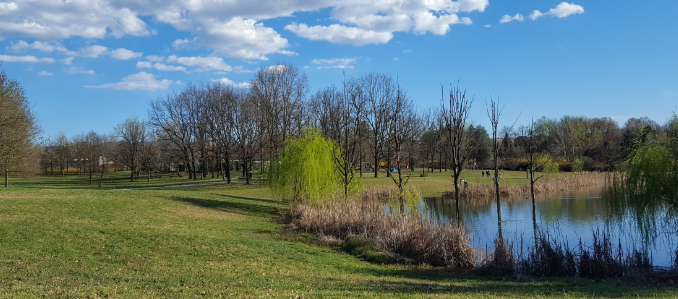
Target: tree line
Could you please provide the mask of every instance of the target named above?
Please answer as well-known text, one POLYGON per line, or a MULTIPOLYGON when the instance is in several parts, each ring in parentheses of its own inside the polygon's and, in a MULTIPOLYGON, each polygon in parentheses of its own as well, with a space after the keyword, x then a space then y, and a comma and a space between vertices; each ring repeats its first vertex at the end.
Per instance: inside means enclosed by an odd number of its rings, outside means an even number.
POLYGON ((580 116, 564 116, 559 119, 539 118, 528 126, 499 128, 493 121, 492 138, 484 127, 473 124, 469 116, 476 98, 457 86, 441 87, 441 98, 437 107, 425 109, 415 107, 406 89, 401 86, 397 79, 384 74, 370 73, 342 80, 339 85, 332 85, 311 93, 306 75, 293 65, 283 64, 260 69, 252 78, 249 90, 215 83, 188 84, 182 91, 174 91, 151 102, 146 120, 131 118, 116 126, 113 134, 89 133, 68 137, 61 134, 43 144, 40 162, 43 169, 62 174, 75 166, 79 172, 104 174, 106 166, 115 169, 122 167, 132 170, 131 179, 143 173, 172 170, 186 172, 191 179, 210 176, 231 180, 233 170, 241 171, 244 177, 256 167, 262 172, 282 152, 288 139, 300 136, 304 127, 319 127, 321 134, 338 143, 334 155, 345 186, 349 185, 354 176, 363 176, 367 172, 376 177, 381 168, 401 190, 408 178, 401 173, 421 168, 422 175, 432 171, 453 171, 456 186, 461 170, 493 168, 495 158, 500 169, 526 169, 530 166, 524 150, 528 142, 533 154, 547 158, 562 171, 613 170, 630 156, 634 143, 666 140, 669 126, 646 118, 631 118, 621 127, 611 118, 591 118, 580 116))

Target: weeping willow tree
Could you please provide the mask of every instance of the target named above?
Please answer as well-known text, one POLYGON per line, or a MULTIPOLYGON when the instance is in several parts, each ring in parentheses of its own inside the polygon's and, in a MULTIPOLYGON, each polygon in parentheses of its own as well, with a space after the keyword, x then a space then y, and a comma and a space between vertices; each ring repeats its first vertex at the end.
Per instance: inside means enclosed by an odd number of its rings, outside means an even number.
POLYGON ((626 211, 630 211, 634 214, 639 228, 643 233, 646 240, 655 239, 658 227, 656 221, 656 215, 663 213, 664 207, 668 208, 668 217, 664 219, 673 223, 667 223, 667 227, 674 226, 678 221, 678 169, 678 118, 675 113, 667 127, 667 140, 663 142, 652 141, 656 138, 652 129, 648 127, 641 128, 633 142, 633 149, 625 165, 625 170, 619 173, 613 174, 608 183, 609 187, 603 194, 613 212, 622 214, 626 211))
MULTIPOLYGON (((334 153, 339 150, 334 142, 328 138, 321 136, 319 128, 305 127, 301 138, 291 139, 287 141, 282 155, 272 163, 271 171, 269 173, 269 181, 270 187, 274 194, 293 201, 307 201, 313 203, 320 203, 325 200, 334 198, 336 194, 343 193, 343 187, 340 175, 336 170, 334 153)), ((358 186, 352 185, 351 189, 356 190, 358 186)))

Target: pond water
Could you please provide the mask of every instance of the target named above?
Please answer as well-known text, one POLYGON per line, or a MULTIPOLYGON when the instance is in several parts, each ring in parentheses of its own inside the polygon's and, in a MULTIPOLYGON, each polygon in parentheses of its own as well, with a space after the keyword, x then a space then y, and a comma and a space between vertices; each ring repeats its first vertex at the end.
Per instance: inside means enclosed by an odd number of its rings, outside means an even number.
POLYGON ((657 206, 649 216, 646 212, 643 222, 638 223, 638 217, 632 212, 624 209, 613 200, 606 199, 601 196, 602 188, 594 188, 559 194, 537 196, 534 216, 531 199, 523 197, 501 199, 500 210, 501 222, 498 222, 497 204, 495 198, 477 199, 460 199, 458 214, 454 198, 430 197, 422 199, 420 207, 434 219, 443 224, 456 222, 459 217, 472 239, 474 247, 492 248, 501 223, 502 235, 514 244, 514 250, 520 253, 522 243, 524 254, 529 253, 534 243, 535 229, 535 221, 537 230, 547 231, 550 236, 566 242, 573 252, 578 252, 580 239, 584 246, 592 246, 594 231, 605 232, 609 235, 615 248, 621 243, 623 252, 627 254, 635 248, 647 248, 651 255, 653 265, 665 267, 672 265, 672 257, 677 247, 675 226, 669 222, 664 208, 657 206))

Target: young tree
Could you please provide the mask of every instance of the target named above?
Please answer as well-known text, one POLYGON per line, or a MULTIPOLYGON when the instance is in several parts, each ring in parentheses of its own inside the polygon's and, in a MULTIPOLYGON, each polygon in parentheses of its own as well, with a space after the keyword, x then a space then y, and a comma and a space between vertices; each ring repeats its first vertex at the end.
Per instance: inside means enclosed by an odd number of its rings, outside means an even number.
POLYGON ((466 128, 472 104, 475 100, 475 96, 467 98, 465 90, 461 91, 458 86, 449 88, 449 106, 446 106, 444 99, 441 99, 441 109, 444 122, 447 141, 446 149, 451 160, 454 180, 455 195, 455 199, 458 203, 459 195, 459 177, 466 163, 470 158, 473 152, 473 143, 469 142, 466 133, 466 128))
POLYGON ((23 89, 17 81, 9 79, 4 71, 0 71, 0 168, 3 170, 5 178, 5 187, 9 187, 9 173, 29 170, 33 163, 38 161, 34 147, 34 141, 39 132, 39 129, 35 121, 35 116, 28 105, 28 101, 26 97, 23 89))
POLYGON ((303 131, 303 136, 296 139, 292 139, 287 142, 284 152, 273 164, 269 177, 269 181, 272 191, 294 201, 307 201, 316 204, 330 198, 342 188, 340 174, 336 171, 333 153, 335 144, 331 139, 322 136, 319 129, 307 127, 303 131))
POLYGON ((116 126, 115 131, 119 141, 118 144, 118 156, 122 161, 131 171, 130 181, 133 182, 135 173, 139 170, 141 152, 146 142, 147 134, 147 128, 145 123, 136 118, 129 118, 124 122, 116 126))
MULTIPOLYGON (((404 188, 411 176, 407 176, 407 179, 403 179, 402 169, 402 165, 406 157, 410 158, 411 154, 404 152, 410 143, 414 143, 416 128, 415 124, 420 122, 418 117, 407 94, 398 86, 396 91, 396 95, 393 102, 392 113, 389 121, 386 144, 389 152, 393 154, 395 162, 393 166, 397 169, 397 179, 392 175, 390 176, 401 193, 404 191, 404 188)), ((391 168, 386 171, 391 171, 391 168)))

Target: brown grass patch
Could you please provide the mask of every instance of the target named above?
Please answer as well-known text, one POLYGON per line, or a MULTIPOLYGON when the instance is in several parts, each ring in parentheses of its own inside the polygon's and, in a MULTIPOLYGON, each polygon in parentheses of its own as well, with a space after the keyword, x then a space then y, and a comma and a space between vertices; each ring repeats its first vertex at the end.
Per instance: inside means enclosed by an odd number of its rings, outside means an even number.
MULTIPOLYGON (((573 175, 566 176, 547 179, 541 179, 536 182, 534 188, 536 194, 543 194, 567 191, 574 190, 582 188, 600 186, 604 186, 606 182, 606 173, 582 173, 573 175)), ((462 196, 469 197, 492 197, 495 193, 495 186, 492 184, 470 184, 469 186, 461 188, 462 192, 462 196)), ((500 178, 500 196, 504 197, 513 196, 525 196, 530 194, 530 186, 529 182, 521 185, 503 185, 500 178)), ((454 195, 454 191, 449 191, 445 192, 445 196, 454 195)))
POLYGON ((475 265, 474 251, 470 244, 470 239, 462 227, 456 226, 438 226, 428 220, 409 213, 387 212, 382 201, 362 201, 336 201, 317 206, 300 203, 294 205, 291 210, 294 225, 312 234, 330 236, 342 240, 357 236, 382 250, 386 250, 414 260, 420 263, 424 263, 434 266, 447 266, 470 267, 475 265))

